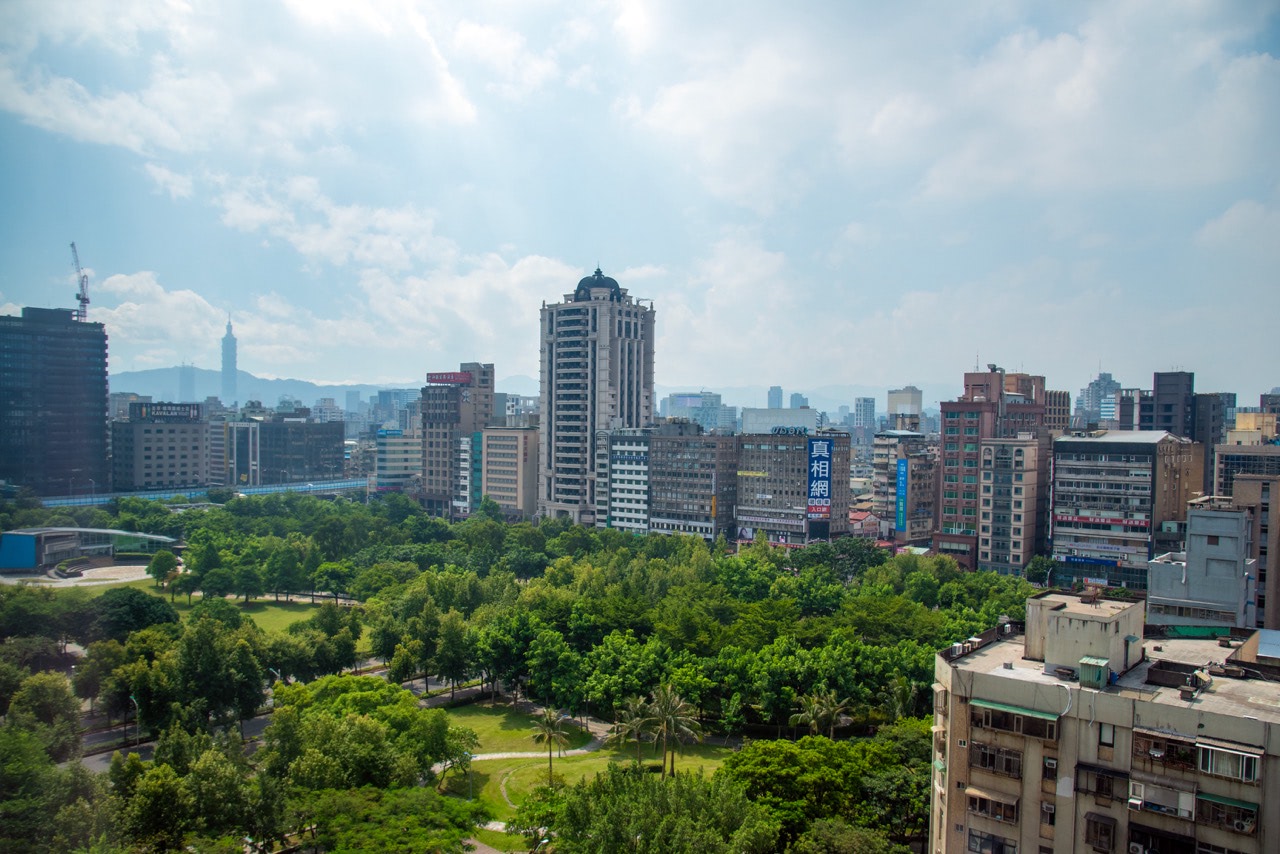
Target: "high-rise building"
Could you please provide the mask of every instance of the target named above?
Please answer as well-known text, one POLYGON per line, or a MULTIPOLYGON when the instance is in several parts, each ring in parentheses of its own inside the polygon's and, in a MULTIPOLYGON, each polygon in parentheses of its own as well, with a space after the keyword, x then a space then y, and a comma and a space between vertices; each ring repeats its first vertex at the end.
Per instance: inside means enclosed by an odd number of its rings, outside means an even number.
POLYGON ((121 491, 191 487, 209 486, 209 425, 205 422, 202 404, 193 403, 164 403, 136 402, 129 405, 129 419, 112 421, 112 457, 114 490, 121 491))
POLYGON ((598 437, 615 429, 647 427, 653 420, 653 384, 655 311, 631 297, 617 282, 597 269, 593 275, 583 278, 563 302, 542 306, 541 318, 539 514, 590 524, 596 522, 598 437))
POLYGON ((420 436, 397 429, 383 429, 377 431, 375 441, 375 482, 377 491, 406 491, 414 481, 422 476, 422 442, 420 436))
POLYGON ((1052 557, 1061 564, 1054 576, 1055 583, 1066 585, 1074 579, 1141 590, 1146 588, 1148 563, 1159 551, 1170 551, 1180 540, 1177 530, 1170 530, 1164 523, 1185 521, 1187 504, 1201 485, 1203 446, 1164 431, 1099 431, 1092 433, 1059 437, 1054 441, 1051 504, 1052 557))
POLYGON ((876 425, 876 402, 874 397, 861 397, 855 398, 853 410, 853 420, 852 427, 857 428, 869 428, 874 429, 876 425))
MULTIPOLYGON (((1018 373, 1008 373, 991 364, 987 372, 966 372, 964 376, 965 392, 958 400, 942 402, 942 442, 940 454, 940 496, 934 546, 935 550, 953 557, 964 569, 977 569, 980 519, 985 507, 980 507, 979 486, 981 464, 980 445, 982 439, 1013 438, 1022 433, 1036 434, 1045 429, 1046 398, 1044 377, 1018 373)), ((1021 498, 1024 490, 1020 488, 1016 492, 1021 498)))
POLYGON ((538 440, 537 427, 497 426, 485 428, 482 432, 482 493, 495 501, 502 509, 507 518, 515 521, 532 519, 537 510, 538 440))
POLYGON ((684 419, 698 423, 707 433, 714 430, 732 432, 736 426, 737 408, 723 405, 721 394, 704 391, 695 393, 677 393, 668 395, 662 402, 661 410, 664 418, 684 419))
POLYGON ((221 344, 222 351, 221 372, 221 395, 222 403, 228 407, 234 407, 238 403, 237 384, 237 340, 233 334, 231 321, 228 316, 226 331, 221 344))
POLYGON ((826 540, 846 534, 849 529, 850 490, 848 477, 850 453, 850 434, 833 431, 807 435, 800 430, 780 428, 778 433, 741 435, 734 524, 740 541, 750 541, 762 531, 770 542, 778 545, 799 546, 812 541, 826 540))
POLYGON ((767 408, 774 409, 778 409, 782 408, 783 402, 783 390, 781 386, 770 386, 768 391, 767 408))
POLYGON ((1054 390, 1045 390, 1045 403, 1046 407, 1044 427, 1048 430, 1060 434, 1065 432, 1070 428, 1071 416, 1070 396, 1068 391, 1054 390))
POLYGON ((808 408, 809 404, 808 398, 804 395, 798 392, 790 394, 790 408, 795 409, 808 408))
POLYGON ((935 660, 932 808, 926 852, 1082 852, 1150 854, 1275 851, 1280 817, 1280 750, 1272 734, 1280 723, 1280 670, 1276 656, 1277 633, 1259 630, 1224 646, 1196 637, 1145 638, 1142 603, 1054 593, 1028 599, 1025 624, 1011 622, 940 651, 935 660))
POLYGON ((472 503, 469 496, 480 487, 479 477, 472 477, 480 456, 480 430, 496 424, 494 409, 494 366, 490 363, 463 363, 457 372, 428 373, 426 386, 421 389, 421 435, 423 446, 423 501, 428 513, 450 518, 468 515, 455 505, 465 493, 468 512, 472 503), (466 490, 459 489, 464 479, 466 490))
POLYGON ((184 363, 178 367, 178 381, 177 402, 192 403, 196 402, 195 379, 195 365, 184 363))
MULTIPOLYGON (((1027 565, 1034 556, 1045 552, 1048 532, 1049 480, 1052 442, 1047 430, 1034 433, 1024 433, 1012 438, 984 438, 980 440, 981 462, 981 500, 977 568, 996 571, 1002 574, 1023 575, 1027 565)), ((943 493, 944 500, 954 496, 954 485, 943 493)))
POLYGON ((1188 508, 1184 551, 1162 554, 1150 561, 1146 601, 1146 624, 1212 626, 1227 629, 1260 627, 1257 617, 1257 559, 1251 554, 1254 508, 1236 505, 1230 497, 1204 496, 1190 501, 1188 508))
POLYGON ((920 416, 922 412, 923 394, 922 390, 912 385, 902 388, 889 390, 887 398, 887 410, 891 420, 896 415, 909 415, 920 416))
POLYGON ((1215 448, 1216 474, 1214 495, 1234 496, 1234 482, 1236 477, 1243 474, 1252 474, 1266 476, 1280 476, 1280 444, 1272 443, 1253 445, 1220 445, 1215 448))
MULTIPOLYGON (((600 457, 596 469, 596 526, 615 528, 636 534, 646 534, 649 529, 649 442, 655 428, 625 428, 609 431, 597 438, 600 457)), ((686 423, 670 426, 698 429, 695 425, 686 423)))
POLYGON ((696 534, 711 542, 722 532, 731 537, 736 499, 739 437, 730 435, 687 435, 660 428, 649 438, 649 532, 696 534))
POLYGON ((73 310, 25 307, 20 317, 0 316, 0 480, 30 488, 40 495, 78 495, 109 491, 107 337, 103 324, 77 321, 73 310))
POLYGON ((1076 401, 1075 416, 1076 426, 1083 428, 1091 424, 1097 425, 1115 418, 1115 393, 1121 390, 1121 384, 1113 378, 1112 373, 1100 372, 1096 378, 1080 391, 1076 401))
POLYGON ((1269 610, 1266 603, 1280 603, 1280 571, 1276 571, 1277 559, 1280 555, 1280 474, 1269 475, 1241 473, 1233 478, 1233 492, 1230 497, 1233 507, 1250 509, 1252 524, 1249 540, 1251 549, 1250 555, 1256 562, 1257 584, 1257 625, 1270 629, 1280 629, 1280 604, 1273 604, 1269 610))
POLYGON ((1177 436, 1194 439, 1195 400, 1193 372, 1177 371, 1173 372, 1156 372, 1153 377, 1152 404, 1149 418, 1144 416, 1140 424, 1142 430, 1167 432, 1177 436))
POLYGON ((875 434, 873 441, 872 470, 872 512, 879 520, 881 536, 901 544, 926 545, 935 529, 937 461, 937 449, 924 434, 912 431, 886 430, 875 434))

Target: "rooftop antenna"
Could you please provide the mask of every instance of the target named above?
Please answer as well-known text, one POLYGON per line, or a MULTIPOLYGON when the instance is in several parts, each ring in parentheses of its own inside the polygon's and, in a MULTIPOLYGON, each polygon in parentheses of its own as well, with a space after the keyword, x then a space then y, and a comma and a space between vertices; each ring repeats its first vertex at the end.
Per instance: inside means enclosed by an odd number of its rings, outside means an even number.
POLYGON ((76 321, 83 322, 87 320, 87 311, 90 300, 88 293, 88 274, 81 267, 75 243, 70 244, 79 287, 77 297, 79 308, 73 311, 73 317, 76 321))

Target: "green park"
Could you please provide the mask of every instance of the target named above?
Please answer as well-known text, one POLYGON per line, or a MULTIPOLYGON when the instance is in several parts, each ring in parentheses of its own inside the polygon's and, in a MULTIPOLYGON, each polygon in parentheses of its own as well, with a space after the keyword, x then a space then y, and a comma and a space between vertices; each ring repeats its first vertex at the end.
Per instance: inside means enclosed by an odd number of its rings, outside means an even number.
POLYGON ((173 512, 165 503, 124 498, 104 507, 48 510, 29 500, 0 503, 0 528, 47 526, 114 528, 173 537, 181 546, 147 561, 148 576, 91 584, 0 585, 0 849, 39 852, 461 850, 477 842, 501 851, 905 851, 927 838, 932 674, 935 651, 1022 613, 1029 586, 1024 579, 961 572, 949 558, 889 554, 860 539, 790 549, 578 527, 559 520, 510 525, 489 506, 462 523, 444 523, 397 494, 361 502, 277 495, 235 498, 197 511, 173 512))

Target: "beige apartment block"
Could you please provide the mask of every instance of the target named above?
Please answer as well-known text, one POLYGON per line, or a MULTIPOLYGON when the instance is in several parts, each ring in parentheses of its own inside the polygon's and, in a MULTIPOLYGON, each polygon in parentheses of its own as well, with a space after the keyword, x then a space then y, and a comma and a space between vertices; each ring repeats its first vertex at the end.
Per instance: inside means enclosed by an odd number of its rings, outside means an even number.
POLYGON ((1280 633, 1265 630, 1223 639, 1143 639, 1142 603, 1048 592, 1028 600, 1026 624, 1009 623, 938 653, 935 671, 934 773, 928 851, 1004 854, 1083 852, 1134 854, 1262 854, 1280 849, 1280 633))
POLYGON ((538 468, 538 427, 491 427, 482 430, 482 493, 493 499, 509 518, 525 520, 532 518, 536 511, 538 468))

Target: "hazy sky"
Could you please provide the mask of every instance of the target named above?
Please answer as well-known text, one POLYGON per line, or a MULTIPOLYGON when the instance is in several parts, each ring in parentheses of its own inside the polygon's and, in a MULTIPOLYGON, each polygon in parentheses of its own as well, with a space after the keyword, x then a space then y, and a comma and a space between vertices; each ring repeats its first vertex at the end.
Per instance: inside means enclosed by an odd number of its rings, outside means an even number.
POLYGON ((954 3, 580 2, 357 3, 350 0, 69 2, 6 0, 0 6, 0 313, 28 305, 74 307, 70 241, 92 272, 90 319, 107 323, 113 371, 188 363, 213 368, 228 314, 237 333, 242 370, 321 381, 411 382, 469 360, 496 362, 498 376, 537 375, 539 304, 558 300, 597 265, 657 308, 657 382, 670 386, 953 384, 978 360, 1038 373, 1073 394, 1102 366, 1127 386, 1150 386, 1152 370, 1196 370, 1198 390, 1236 390, 1247 405, 1280 378, 1280 17, 1271 2, 954 3))

